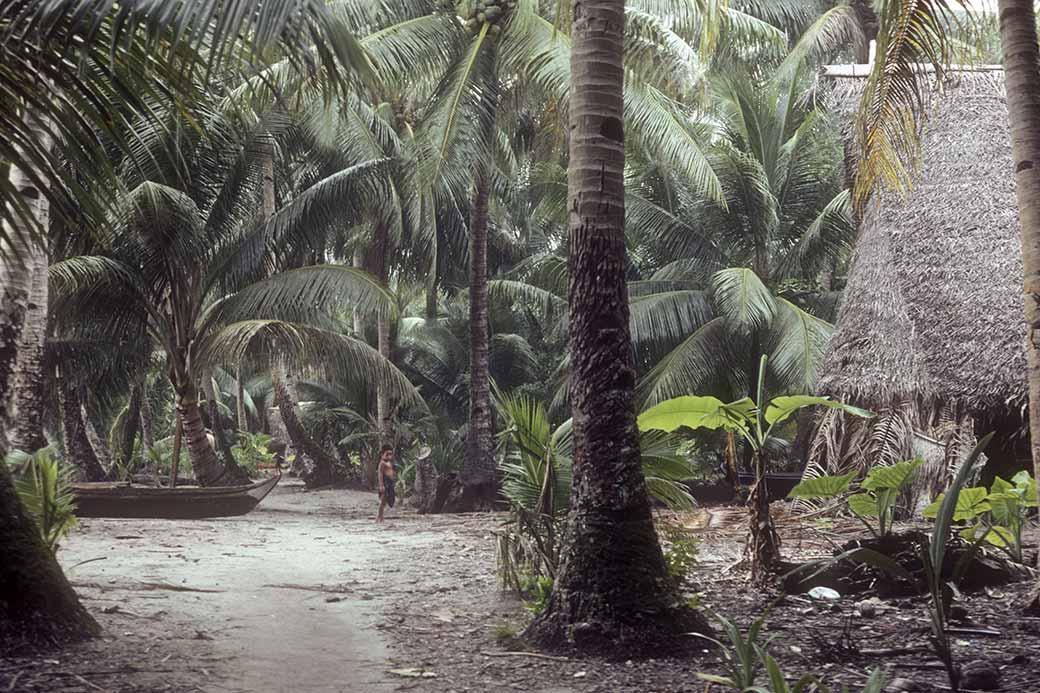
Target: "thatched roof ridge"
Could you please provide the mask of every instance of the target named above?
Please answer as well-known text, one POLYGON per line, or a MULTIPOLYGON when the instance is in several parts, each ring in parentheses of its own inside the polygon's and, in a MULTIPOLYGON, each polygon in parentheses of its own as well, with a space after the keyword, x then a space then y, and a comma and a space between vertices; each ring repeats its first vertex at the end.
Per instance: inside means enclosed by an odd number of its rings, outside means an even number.
MULTIPOLYGON (((1022 300, 1022 270, 1011 153, 1002 71, 955 72, 940 94, 932 95, 922 141, 922 160, 913 190, 905 200, 891 193, 878 197, 865 216, 839 314, 818 385, 819 391, 877 407, 909 400, 933 399, 958 403, 976 411, 1020 405, 1025 397, 1025 325, 1022 300)), ((830 76, 837 99, 854 104, 864 85, 862 77, 830 76)))

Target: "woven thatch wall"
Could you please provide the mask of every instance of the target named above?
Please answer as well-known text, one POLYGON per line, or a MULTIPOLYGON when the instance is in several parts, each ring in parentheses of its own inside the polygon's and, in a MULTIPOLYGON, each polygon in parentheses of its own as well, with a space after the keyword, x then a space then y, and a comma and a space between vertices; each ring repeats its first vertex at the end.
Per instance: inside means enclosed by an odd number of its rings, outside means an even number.
MULTIPOLYGON (((894 194, 879 195, 865 215, 838 317, 818 383, 818 391, 876 410, 881 415, 867 425, 830 414, 822 419, 810 455, 808 474, 830 472, 908 457, 914 453, 913 431, 922 432, 946 447, 947 459, 928 464, 925 494, 940 486, 974 434, 972 418, 1019 417, 1026 398, 1022 272, 1012 165, 1002 71, 956 72, 940 93, 932 93, 922 135, 922 158, 913 189, 905 199, 894 194)), ((863 78, 829 78, 836 100, 849 110, 863 88, 863 78)))
MULTIPOLYGON (((957 402, 971 411, 983 411, 1025 400, 1025 326, 1022 302, 1022 272, 1012 165, 1002 73, 989 71, 977 73, 956 73, 942 95, 933 95, 923 133, 921 166, 913 189, 906 200, 889 193, 867 212, 830 347, 819 380, 819 390, 878 407, 915 398, 957 402)), ((836 79, 854 84, 837 86, 852 95, 859 78, 836 79)))

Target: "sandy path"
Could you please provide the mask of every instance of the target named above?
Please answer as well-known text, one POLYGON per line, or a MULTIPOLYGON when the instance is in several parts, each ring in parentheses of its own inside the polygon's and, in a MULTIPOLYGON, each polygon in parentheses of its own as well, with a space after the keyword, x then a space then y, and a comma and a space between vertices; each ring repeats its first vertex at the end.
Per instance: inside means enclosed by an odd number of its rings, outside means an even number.
POLYGON ((86 520, 63 549, 60 558, 90 606, 97 609, 117 607, 130 630, 155 629, 154 645, 174 654, 171 662, 196 663, 201 639, 209 646, 209 682, 201 688, 214 691, 394 691, 402 680, 387 672, 393 667, 383 635, 375 626, 380 620, 379 574, 391 555, 392 522, 379 529, 370 522, 373 495, 346 491, 304 493, 300 487, 285 483, 247 517, 194 521, 86 520), (145 583, 162 583, 206 592, 146 588, 145 583), (102 556, 106 559, 72 567, 77 563, 102 556))

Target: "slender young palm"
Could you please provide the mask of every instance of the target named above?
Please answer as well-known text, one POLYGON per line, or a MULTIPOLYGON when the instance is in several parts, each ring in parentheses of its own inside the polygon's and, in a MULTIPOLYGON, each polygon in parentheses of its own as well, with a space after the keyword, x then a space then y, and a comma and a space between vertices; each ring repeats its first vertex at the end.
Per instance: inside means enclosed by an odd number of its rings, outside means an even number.
POLYGON ((705 627, 694 613, 679 608, 674 588, 670 586, 652 518, 641 465, 634 404, 635 366, 628 326, 624 224, 623 32, 625 21, 623 0, 584 0, 573 4, 570 110, 571 131, 568 188, 570 203, 570 348, 573 367, 574 458, 571 524, 550 603, 530 631, 545 643, 561 642, 569 631, 578 647, 601 647, 606 644, 641 644, 705 627))

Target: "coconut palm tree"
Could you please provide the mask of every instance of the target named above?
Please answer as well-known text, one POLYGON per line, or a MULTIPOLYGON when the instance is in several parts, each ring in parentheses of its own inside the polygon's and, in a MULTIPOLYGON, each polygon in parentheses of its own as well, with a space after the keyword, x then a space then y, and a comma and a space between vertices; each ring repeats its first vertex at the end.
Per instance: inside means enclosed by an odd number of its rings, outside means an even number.
POLYGON ((568 185, 570 216, 570 351, 573 370, 571 396, 574 419, 573 487, 569 534, 549 604, 529 631, 546 643, 562 642, 571 632, 575 646, 600 648, 606 644, 645 642, 706 628, 697 614, 681 608, 668 578, 652 519, 641 464, 635 414, 635 363, 628 325, 628 298, 625 278, 624 197, 623 53, 625 10, 622 0, 584 0, 573 4, 570 101, 569 106, 571 128, 568 185))
MULTIPOLYGON (((470 356, 470 416, 466 463, 461 476, 471 505, 485 504, 494 499, 494 465, 491 430, 491 402, 487 376, 487 282, 488 210, 492 207, 496 176, 510 168, 501 164, 504 152, 495 124, 515 122, 513 105, 524 102, 524 94, 538 93, 559 112, 566 103, 569 77, 567 24, 558 32, 556 17, 531 0, 499 2, 461 2, 451 10, 430 4, 428 15, 410 15, 361 41, 379 63, 389 64, 389 75, 430 68, 431 81, 420 76, 419 86, 433 85, 419 110, 417 184, 430 219, 449 209, 463 210, 469 238, 470 356)), ((626 110, 637 131, 668 160, 690 172, 692 178, 718 194, 718 186, 697 141, 686 131, 673 97, 693 87, 702 61, 683 35, 693 36, 709 23, 715 32, 724 29, 783 40, 779 30, 733 8, 721 8, 709 18, 688 3, 649 2, 631 7, 626 44, 630 52, 631 88, 626 98, 626 110)))
POLYGON ((167 356, 168 375, 177 397, 177 410, 197 480, 204 485, 232 481, 207 440, 199 403, 199 384, 207 382, 222 350, 248 351, 251 339, 283 338, 279 351, 291 358, 294 345, 283 337, 322 342, 356 364, 363 363, 406 399, 410 389, 403 377, 366 345, 324 329, 337 301, 350 300, 362 311, 390 311, 390 299, 379 283, 361 271, 335 265, 314 265, 267 276, 270 259, 285 251, 294 229, 316 231, 343 220, 342 209, 334 211, 330 202, 377 183, 379 164, 367 163, 316 182, 268 221, 255 218, 255 201, 261 194, 262 155, 247 133, 254 132, 244 114, 227 116, 215 111, 207 122, 204 140, 181 136, 172 142, 160 131, 149 144, 157 148, 177 146, 184 164, 176 170, 154 170, 150 179, 138 182, 128 193, 104 254, 71 258, 54 265, 56 314, 70 322, 80 322, 94 329, 108 329, 114 340, 131 325, 148 333, 167 356))
MULTIPOLYGON (((184 75, 208 63, 217 74, 230 56, 241 56, 239 38, 249 37, 255 59, 273 42, 281 40, 302 58, 309 50, 304 37, 317 37, 317 56, 326 69, 335 73, 342 66, 366 64, 348 32, 329 15, 323 1, 309 0, 271 4, 253 0, 123 3, 119 7, 82 0, 41 3, 17 0, 0 6, 0 88, 7 96, 0 101, 0 158, 8 164, 8 174, 0 183, 0 212, 5 259, 0 265, 0 323, 0 396, 6 406, 31 287, 25 269, 34 263, 33 233, 45 228, 44 201, 58 203, 57 210, 90 209, 99 198, 111 206, 117 173, 106 166, 105 149, 94 135, 97 129, 108 134, 126 152, 134 151, 123 135, 125 104, 139 94, 141 105, 181 82, 177 76, 161 87, 152 68, 173 67, 172 75, 184 75), (50 156, 53 140, 77 144, 68 150, 76 155, 77 170, 96 185, 87 190, 50 156), (137 77, 131 85, 120 80, 127 75, 137 77), (169 46, 169 52, 156 52, 158 45, 169 46), (121 64, 126 74, 109 68, 121 64)), ((0 600, 0 642, 9 638, 63 640, 97 633, 97 625, 84 610, 21 507, 6 466, 0 464, 0 514, 8 519, 0 530, 0 544, 7 558, 0 569, 0 581, 6 592, 0 600)))

